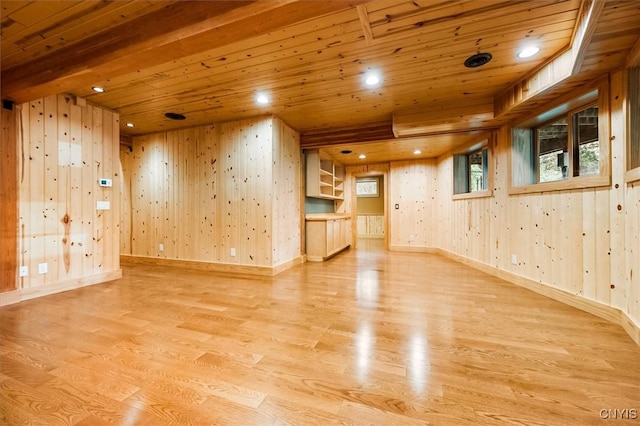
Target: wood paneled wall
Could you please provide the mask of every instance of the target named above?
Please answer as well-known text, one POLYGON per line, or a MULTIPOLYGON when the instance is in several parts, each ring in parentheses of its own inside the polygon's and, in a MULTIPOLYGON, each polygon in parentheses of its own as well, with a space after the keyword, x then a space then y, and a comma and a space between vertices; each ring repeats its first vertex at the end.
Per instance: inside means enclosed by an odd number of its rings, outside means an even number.
POLYGON ((435 160, 393 161, 390 166, 389 189, 389 216, 390 224, 389 247, 395 249, 429 248, 434 246, 433 236, 435 222, 434 211, 437 182, 435 160), (396 203, 399 208, 395 208, 396 203))
MULTIPOLYGON (((494 175, 493 197, 452 201, 453 158, 449 155, 440 159, 434 169, 437 174, 436 219, 432 226, 434 232, 432 244, 441 249, 588 300, 619 309, 640 325, 640 182, 624 183, 625 170, 626 122, 623 112, 626 97, 623 72, 612 75, 611 91, 612 187, 509 196, 507 192, 509 178, 507 167, 508 158, 511 154, 509 128, 499 129, 492 159, 494 175)), ((428 172, 424 172, 424 181, 429 182, 428 172)), ((397 168, 392 166, 392 177, 397 168)))
POLYGON ((278 118, 273 117, 273 123, 274 139, 272 155, 273 173, 272 189, 273 199, 273 265, 281 265, 300 256, 302 249, 302 216, 301 205, 303 201, 300 190, 303 179, 301 160, 300 135, 278 118))
POLYGON ((10 110, 2 107, 1 111, 2 131, 0 142, 0 185, 0 293, 16 289, 17 265, 17 225, 18 221, 17 200, 18 196, 17 171, 17 146, 16 142, 18 138, 17 125, 17 110, 14 108, 10 110))
POLYGON ((28 267, 29 276, 18 278, 18 287, 22 299, 64 290, 117 278, 121 275, 119 261, 120 191, 120 169, 118 157, 119 135, 119 118, 116 113, 89 105, 71 96, 59 95, 41 99, 18 106, 18 206, 19 218, 18 241, 18 264, 28 267), (114 186, 107 188, 98 185, 99 178, 111 178, 114 186), (97 210, 97 201, 110 201, 110 210, 97 210), (48 272, 40 275, 38 266, 46 262, 48 272))
POLYGON ((274 267, 300 257, 300 160, 299 135, 275 117, 261 117, 239 121, 142 136, 134 138, 132 151, 121 151, 125 182, 126 206, 123 213, 122 253, 141 257, 251 266, 274 267))

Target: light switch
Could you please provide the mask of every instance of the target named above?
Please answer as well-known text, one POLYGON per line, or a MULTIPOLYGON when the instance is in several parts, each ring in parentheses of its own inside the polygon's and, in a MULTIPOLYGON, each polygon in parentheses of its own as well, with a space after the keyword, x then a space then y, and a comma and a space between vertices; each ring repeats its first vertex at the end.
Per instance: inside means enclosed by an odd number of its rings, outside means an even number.
POLYGON ((48 272, 48 264, 46 263, 42 263, 38 264, 38 273, 41 274, 47 274, 48 272))

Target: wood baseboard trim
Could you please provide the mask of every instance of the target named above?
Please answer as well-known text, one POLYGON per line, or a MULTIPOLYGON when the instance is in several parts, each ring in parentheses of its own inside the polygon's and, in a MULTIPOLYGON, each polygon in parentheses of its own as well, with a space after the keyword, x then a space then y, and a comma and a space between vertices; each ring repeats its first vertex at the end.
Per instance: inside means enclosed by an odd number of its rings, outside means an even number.
POLYGON ((389 245, 389 251, 405 252, 428 253, 435 254, 440 253, 439 249, 433 247, 421 246, 413 246, 393 245, 389 245))
POLYGON ((276 275, 281 273, 298 265, 305 263, 306 259, 306 256, 299 256, 295 258, 286 262, 280 264, 273 267, 273 271, 272 275, 276 275))
POLYGON ((282 272, 298 264, 302 263, 302 257, 298 257, 294 259, 272 267, 208 262, 174 259, 148 257, 144 256, 120 255, 120 259, 121 265, 132 264, 145 264, 177 267, 222 273, 229 273, 253 275, 266 276, 273 276, 282 272))
POLYGON ((14 304, 23 301, 53 294, 98 284, 122 278, 122 269, 93 275, 80 278, 62 281, 54 284, 49 284, 36 287, 20 289, 4 293, 0 293, 0 306, 14 304))
POLYGON ((636 324, 628 315, 619 309, 591 300, 582 297, 527 278, 495 267, 442 249, 437 249, 437 252, 443 256, 519 286, 594 315, 621 326, 638 346, 640 346, 640 325, 636 324))

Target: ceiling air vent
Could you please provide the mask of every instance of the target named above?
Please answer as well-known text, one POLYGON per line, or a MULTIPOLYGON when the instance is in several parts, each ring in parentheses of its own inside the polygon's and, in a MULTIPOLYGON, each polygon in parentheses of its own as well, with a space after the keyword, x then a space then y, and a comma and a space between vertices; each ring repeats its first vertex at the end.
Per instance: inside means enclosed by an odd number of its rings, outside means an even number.
POLYGON ((168 112, 164 114, 166 118, 168 118, 172 120, 184 120, 187 118, 182 114, 172 112, 168 112))
POLYGON ((482 66, 489 62, 492 58, 492 55, 489 53, 478 53, 471 56, 465 60, 464 65, 469 68, 474 68, 482 66))

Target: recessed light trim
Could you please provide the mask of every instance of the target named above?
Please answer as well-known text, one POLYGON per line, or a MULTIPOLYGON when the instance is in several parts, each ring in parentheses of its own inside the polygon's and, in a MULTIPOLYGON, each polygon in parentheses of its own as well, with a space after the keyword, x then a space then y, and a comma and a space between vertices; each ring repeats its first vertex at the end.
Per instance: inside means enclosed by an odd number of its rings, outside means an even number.
POLYGON ((414 150, 413 153, 414 155, 418 155, 422 153, 422 151, 418 149, 414 150))
POLYGON ((134 125, 136 124, 129 122, 127 124, 126 122, 126 127, 132 128, 136 126, 134 125))
POLYGON ((176 120, 180 121, 181 120, 185 120, 186 118, 187 117, 182 114, 173 112, 168 112, 164 114, 165 117, 172 120, 176 120))
POLYGON ((540 48, 536 46, 529 46, 525 48, 518 52, 517 57, 523 59, 531 57, 537 54, 540 50, 540 48))
POLYGON ((106 90, 102 87, 98 86, 93 86, 92 89, 95 92, 100 93, 104 93, 105 91, 106 90))
POLYGON ((476 68, 484 65, 488 63, 492 58, 492 54, 484 52, 486 53, 478 53, 471 56, 466 59, 463 65, 468 68, 476 68))
POLYGON ((354 151, 346 149, 344 150, 343 151, 342 149, 341 154, 347 155, 352 153, 354 151))
POLYGON ((364 154, 360 154, 358 158, 361 159, 366 159, 366 155, 364 154))

